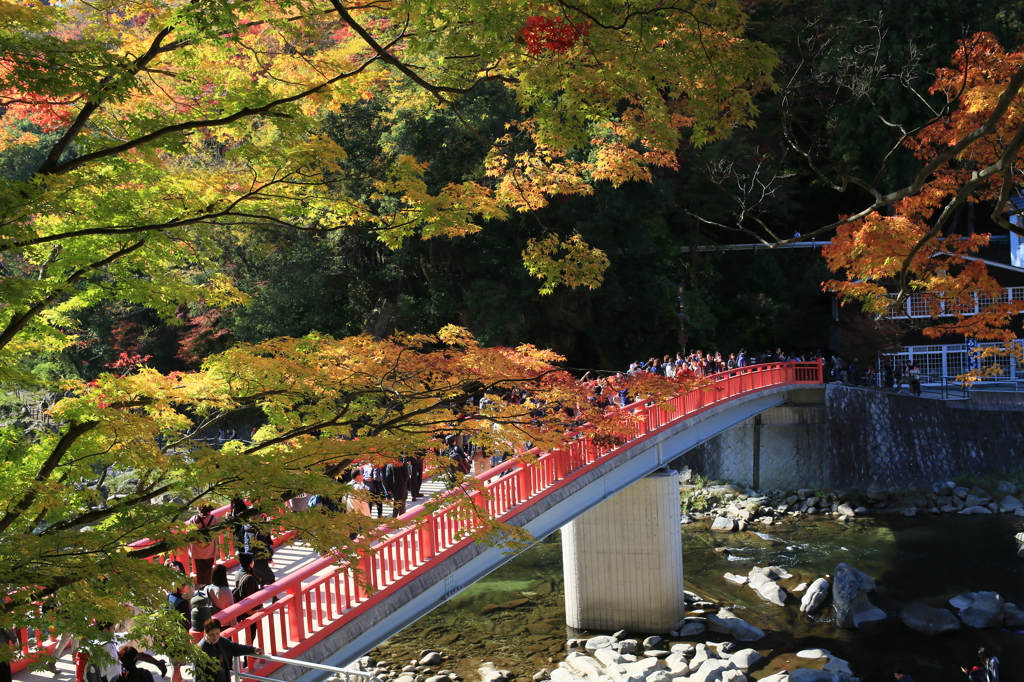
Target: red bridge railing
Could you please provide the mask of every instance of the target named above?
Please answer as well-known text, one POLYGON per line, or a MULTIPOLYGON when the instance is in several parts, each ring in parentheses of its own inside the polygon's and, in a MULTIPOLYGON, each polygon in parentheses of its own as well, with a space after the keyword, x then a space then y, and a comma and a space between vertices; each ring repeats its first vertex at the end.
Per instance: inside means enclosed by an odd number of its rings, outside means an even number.
MULTIPOLYGON (((452 503, 424 516, 422 509, 412 511, 400 518, 419 522, 384 538, 373 546, 373 553, 362 556, 357 566, 336 563, 332 557, 324 557, 217 615, 223 620, 240 619, 235 627, 226 629, 224 634, 240 642, 260 647, 269 654, 296 657, 344 625, 352 621, 413 578, 473 542, 480 523, 478 516, 452 503), (285 596, 265 608, 262 603, 283 592, 285 596), (253 615, 242 615, 257 608, 253 615)), ((583 437, 527 463, 520 460, 510 460, 480 475, 484 490, 470 492, 474 502, 500 521, 506 521, 519 511, 586 472, 674 423, 736 398, 769 387, 822 383, 823 375, 821 362, 762 364, 712 375, 713 385, 671 398, 671 409, 635 403, 625 408, 637 411, 639 416, 622 446, 602 447, 583 437)), ((264 676, 283 664, 250 658, 243 671, 264 676)))

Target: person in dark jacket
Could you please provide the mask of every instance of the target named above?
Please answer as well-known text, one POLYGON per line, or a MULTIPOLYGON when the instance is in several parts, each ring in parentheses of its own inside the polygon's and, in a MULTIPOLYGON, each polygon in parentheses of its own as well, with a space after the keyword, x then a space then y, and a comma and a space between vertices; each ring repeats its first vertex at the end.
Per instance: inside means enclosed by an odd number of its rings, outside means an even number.
POLYGON ((423 468, 425 453, 424 451, 419 451, 409 458, 409 492, 413 501, 414 501, 420 496, 420 492, 423 480, 423 468))
MULTIPOLYGON (((128 645, 121 647, 118 653, 118 661, 120 662, 121 672, 113 677, 111 682, 154 682, 154 678, 151 672, 138 667, 140 654, 136 648, 128 645)), ((162 670, 162 675, 166 672, 162 670)))
POLYGON ((396 518, 402 515, 405 511, 408 492, 409 473, 408 465, 403 458, 386 464, 383 479, 385 488, 389 491, 393 509, 392 516, 396 518))
POLYGON ((204 662, 197 666, 194 678, 196 682, 229 682, 233 665, 233 658, 240 656, 263 656, 263 650, 252 646, 239 644, 221 636, 222 625, 218 618, 210 618, 204 625, 204 637, 200 644, 200 650, 212 659, 212 663, 204 662))

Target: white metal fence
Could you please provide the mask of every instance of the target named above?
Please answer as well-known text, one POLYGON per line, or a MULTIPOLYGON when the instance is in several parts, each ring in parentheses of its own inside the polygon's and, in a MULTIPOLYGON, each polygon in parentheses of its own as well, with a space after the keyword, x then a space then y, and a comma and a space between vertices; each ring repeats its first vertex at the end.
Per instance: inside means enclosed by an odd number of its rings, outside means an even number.
MULTIPOLYGON (((930 345, 908 346, 898 352, 884 355, 879 359, 878 370, 880 377, 885 366, 894 361, 902 366, 917 363, 922 375, 922 383, 941 383, 943 378, 951 379, 966 373, 970 370, 967 345, 963 344, 953 345, 930 345)), ((981 370, 997 364, 1002 372, 993 377, 986 377, 981 381, 990 382, 1024 380, 1024 366, 1011 355, 1003 355, 988 357, 980 357, 980 353, 984 348, 1003 346, 998 342, 978 342, 976 348, 979 353, 978 364, 981 370)), ((1023 342, 1019 339, 1014 342, 1019 345, 1023 342)))

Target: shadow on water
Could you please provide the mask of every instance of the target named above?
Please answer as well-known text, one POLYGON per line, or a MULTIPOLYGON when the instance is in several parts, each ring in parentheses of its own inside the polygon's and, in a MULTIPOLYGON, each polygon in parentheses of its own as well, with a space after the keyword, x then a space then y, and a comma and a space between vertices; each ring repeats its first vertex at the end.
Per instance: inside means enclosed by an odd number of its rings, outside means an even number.
MULTIPOLYGON (((799 665, 791 654, 806 648, 823 648, 850 662, 855 674, 867 682, 893 680, 892 669, 897 665, 907 668, 918 682, 963 682, 960 663, 977 661, 977 648, 982 645, 1002 659, 1002 680, 1024 680, 1024 636, 1004 630, 961 629, 958 633, 934 638, 908 629, 898 618, 902 608, 913 601, 948 608, 947 599, 961 593, 984 590, 998 591, 1006 600, 1024 607, 1024 561, 1017 559, 1014 534, 1024 530, 1024 519, 1010 516, 926 516, 910 518, 894 515, 843 523, 825 519, 773 526, 752 532, 718 535, 694 524, 683 528, 686 586, 721 603, 734 606, 738 615, 766 631, 767 636, 752 646, 778 662, 751 675, 760 679, 779 668, 799 665), (888 619, 856 630, 841 630, 825 619, 799 615, 799 593, 790 595, 784 608, 761 601, 751 589, 724 581, 723 573, 746 574, 753 565, 779 565, 794 574, 781 584, 788 589, 831 573, 842 560, 875 577, 880 591, 870 599, 888 614, 888 619)), ((443 666, 473 680, 480 661, 491 661, 524 679, 562 659, 565 653, 564 601, 560 544, 556 536, 531 549, 374 650, 375 657, 395 663, 408 663, 424 649, 439 648, 452 657, 443 666)), ((725 637, 709 633, 707 640, 720 641, 725 637)), ((623 576, 623 580, 643 580, 643 576, 623 576)))

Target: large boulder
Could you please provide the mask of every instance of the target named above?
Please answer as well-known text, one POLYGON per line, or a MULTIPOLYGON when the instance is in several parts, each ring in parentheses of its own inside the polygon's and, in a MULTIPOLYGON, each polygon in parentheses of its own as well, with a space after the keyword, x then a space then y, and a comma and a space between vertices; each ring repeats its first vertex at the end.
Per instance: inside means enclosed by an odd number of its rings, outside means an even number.
POLYGON ((759 571, 755 568, 751 573, 749 579, 749 584, 764 599, 779 606, 784 605, 787 594, 774 580, 770 578, 768 573, 759 571))
POLYGON ((1003 626, 1009 628, 1017 628, 1024 627, 1024 610, 1020 609, 1014 604, 1006 602, 1004 611, 1003 626))
POLYGON ((827 598, 830 585, 825 578, 817 578, 807 589, 801 600, 800 608, 800 612, 808 614, 813 613, 819 609, 827 598))
POLYGON ((733 532, 736 528, 736 520, 731 518, 721 516, 717 516, 713 522, 710 529, 713 531, 724 532, 733 532))
POLYGON ((732 662, 736 667, 745 672, 759 663, 764 660, 764 657, 754 649, 748 648, 736 652, 729 656, 728 660, 732 662))
POLYGON ((1005 603, 1002 597, 996 592, 976 592, 966 596, 971 596, 969 605, 960 611, 960 618, 964 625, 976 628, 997 628, 1002 627, 1005 609, 1005 603))
POLYGON ((597 649, 614 647, 618 642, 617 638, 604 635, 606 636, 596 636, 587 640, 585 644, 585 648, 590 651, 596 651, 597 649))
POLYGON ((704 633, 707 629, 706 624, 698 621, 692 621, 684 624, 678 631, 680 637, 693 637, 704 633))
POLYGON ((960 623, 956 616, 947 610, 928 606, 923 604, 915 603, 904 608, 900 615, 902 622, 912 629, 930 635, 939 635, 959 631, 960 623))
POLYGON ((663 660, 668 669, 674 676, 688 676, 690 671, 689 663, 683 653, 679 652, 675 652, 663 660))
POLYGON ((1011 495, 1006 495, 999 503, 1000 510, 1004 512, 1011 512, 1024 507, 1024 503, 1011 495))
POLYGON ((837 625, 846 628, 856 628, 865 623, 885 619, 885 613, 870 603, 867 594, 875 590, 875 580, 846 563, 841 563, 837 566, 833 581, 833 604, 835 608, 837 625))
POLYGON ((730 635, 738 641, 756 641, 764 637, 764 632, 742 620, 726 609, 722 609, 716 614, 708 614, 707 619, 708 627, 711 631, 730 635))

